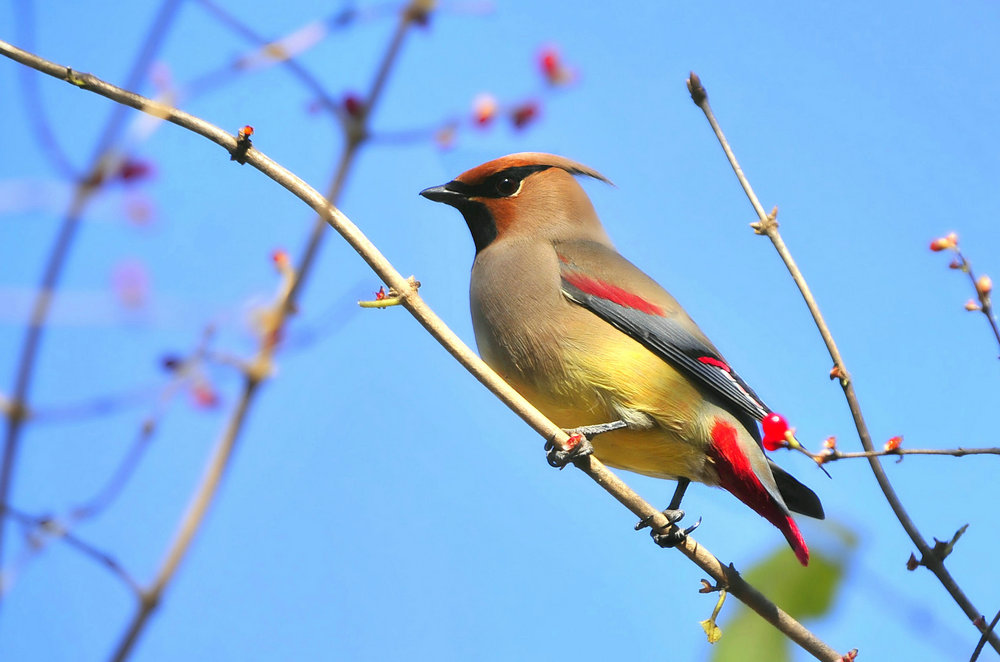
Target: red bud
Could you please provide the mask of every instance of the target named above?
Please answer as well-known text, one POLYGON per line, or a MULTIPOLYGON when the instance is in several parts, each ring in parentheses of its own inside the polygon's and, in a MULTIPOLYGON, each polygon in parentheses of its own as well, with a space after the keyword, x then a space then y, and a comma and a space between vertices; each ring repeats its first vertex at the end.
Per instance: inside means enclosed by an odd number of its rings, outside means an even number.
POLYGON ((135 183, 150 178, 154 171, 152 163, 148 161, 140 160, 129 157, 124 160, 121 165, 117 176, 123 181, 127 183, 135 183))
POLYGON ((219 404, 219 396, 209 383, 205 382, 199 382, 194 385, 192 389, 192 396, 196 405, 202 408, 213 408, 219 404))
POLYGON ((347 93, 343 100, 343 105, 344 109, 350 117, 357 119, 362 116, 364 108, 364 102, 356 93, 347 93))
POLYGON ((523 128, 536 119, 539 113, 539 106, 536 102, 532 101, 520 105, 513 110, 511 116, 512 121, 515 127, 519 129, 523 128))
POLYGON ((473 103, 473 119, 478 126, 485 126, 492 122, 496 115, 498 107, 495 97, 487 93, 477 95, 473 103))
POLYGON ((289 262, 289 254, 283 249, 276 249, 272 252, 271 259, 279 270, 288 266, 289 262))
POLYGON ((987 275, 983 275, 976 281, 976 289, 978 294, 982 297, 989 295, 992 290, 992 279, 987 275))

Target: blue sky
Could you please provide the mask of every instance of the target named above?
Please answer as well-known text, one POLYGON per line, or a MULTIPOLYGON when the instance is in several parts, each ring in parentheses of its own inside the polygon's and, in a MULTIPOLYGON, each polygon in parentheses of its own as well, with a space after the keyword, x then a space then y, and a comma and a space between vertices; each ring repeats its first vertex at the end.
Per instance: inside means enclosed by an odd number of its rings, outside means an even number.
MULTIPOLYGON (((670 290, 765 401, 788 416, 810 447, 834 434, 845 451, 859 447, 840 389, 826 378, 831 363, 800 299, 770 244, 747 229, 754 216, 683 80, 695 69, 764 207, 779 206, 783 235, 813 288, 852 373, 876 443, 903 434, 905 447, 994 446, 998 350, 981 315, 963 311, 970 285, 926 245, 953 230, 978 271, 997 274, 1000 237, 998 46, 1000 11, 994 3, 628 3, 508 3, 483 14, 453 4, 409 36, 372 122, 376 135, 429 126, 467 110, 480 92, 513 102, 539 94, 536 53, 553 43, 579 75, 576 85, 543 97, 541 117, 525 129, 464 130, 446 152, 428 140, 367 145, 350 176, 340 205, 405 275, 416 274, 427 302, 469 343, 474 343, 466 299, 473 244, 459 215, 416 194, 484 161, 515 151, 550 151, 581 160, 616 182, 585 184, 619 250, 670 290)), ((710 651, 698 622, 710 615, 716 597, 697 594, 700 570, 631 530, 634 518, 579 472, 550 470, 535 435, 472 379, 402 310, 358 311, 352 304, 380 286, 351 249, 331 233, 305 292, 291 339, 317 329, 314 343, 279 354, 277 376, 263 387, 218 500, 133 658, 142 661, 185 659, 707 659, 710 651)), ((248 318, 279 286, 269 255, 276 247, 298 253, 313 219, 301 203, 248 167, 236 167, 219 148, 169 125, 132 144, 132 153, 155 164, 156 178, 135 188, 111 187, 91 207, 69 260, 31 393, 31 403, 50 409, 146 387, 154 394, 112 415, 28 425, 12 501, 24 512, 62 514, 101 488, 151 411, 166 410, 142 463, 114 505, 73 531, 114 556, 142 583, 152 577, 237 394, 239 377, 223 365, 206 369, 222 401, 216 410, 196 408, 184 392, 164 402, 161 357, 192 352, 211 323, 217 351, 247 357, 255 346, 248 318), (124 265, 140 265, 150 285, 144 307, 128 311, 116 303, 110 284, 124 265), (152 206, 152 222, 129 222, 123 209, 152 206)), ((865 659, 968 659, 977 637, 931 573, 903 567, 913 548, 860 460, 832 464, 830 481, 804 457, 776 457, 822 497, 829 523, 799 520, 813 553, 849 554, 848 579, 830 616, 808 625, 839 651, 859 647, 865 659), (859 538, 851 553, 838 542, 838 526, 859 538)), ((132 612, 135 599, 108 571, 56 540, 17 569, 0 611, 0 659, 105 660, 132 612)), ((29 130, 18 66, 3 60, 0 70, 0 393, 10 393, 27 307, 70 191, 29 130)), ((924 536, 943 538, 970 523, 948 566, 981 611, 996 613, 995 457, 890 459, 888 473, 924 536)), ((251 73, 183 104, 185 109, 223 127, 255 126, 255 145, 322 191, 341 143, 333 123, 309 110, 310 94, 283 69, 251 73)), ((121 83, 155 11, 155 3, 77 3, 38 9, 35 48, 43 57, 121 83)), ((684 502, 689 515, 705 518, 696 538, 723 560, 744 569, 785 544, 778 532, 723 491, 695 485, 684 502)), ((366 88, 395 23, 388 15, 332 35, 300 59, 334 96, 366 88)), ((157 61, 180 84, 229 62, 247 46, 192 2, 183 7, 157 61)), ((111 103, 49 78, 37 82, 58 140, 78 168, 87 163, 111 103)), ((224 3, 260 32, 277 38, 331 12, 330 3, 293 0, 282 3, 224 3)), ((626 474, 624 478, 652 503, 667 505, 673 484, 626 474)), ((18 43, 12 6, 0 7, 0 38, 18 43)), ((7 562, 20 560, 25 541, 8 525, 7 562)))

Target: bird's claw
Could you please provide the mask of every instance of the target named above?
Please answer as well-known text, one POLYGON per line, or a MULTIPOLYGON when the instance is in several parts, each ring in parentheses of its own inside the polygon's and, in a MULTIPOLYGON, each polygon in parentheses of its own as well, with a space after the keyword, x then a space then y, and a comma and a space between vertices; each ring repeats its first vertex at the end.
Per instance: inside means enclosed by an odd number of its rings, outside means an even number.
MULTIPOLYGON (((675 524, 685 516, 684 510, 674 509, 667 509, 662 512, 670 526, 666 531, 651 530, 650 534, 654 542, 659 546, 665 548, 671 548, 683 543, 687 536, 701 524, 702 518, 690 526, 684 529, 677 528, 675 524)), ((636 531, 651 525, 654 516, 649 516, 641 520, 636 526, 636 531)))
POLYGON ((659 546, 665 548, 671 548, 683 543, 691 532, 700 526, 702 520, 700 519, 692 525, 682 530, 675 527, 664 533, 660 533, 655 531, 651 531, 651 536, 654 542, 659 546))
MULTIPOLYGON (((671 525, 675 524, 685 516, 685 511, 678 509, 669 509, 660 511, 671 525)), ((638 531, 651 525, 655 515, 649 515, 638 522, 635 527, 635 530, 638 531)))
POLYGON ((545 443, 546 458, 549 465, 556 468, 562 469, 570 463, 575 463, 594 453, 593 446, 586 436, 579 434, 571 434, 567 449, 561 449, 556 447, 554 441, 550 440, 545 443))

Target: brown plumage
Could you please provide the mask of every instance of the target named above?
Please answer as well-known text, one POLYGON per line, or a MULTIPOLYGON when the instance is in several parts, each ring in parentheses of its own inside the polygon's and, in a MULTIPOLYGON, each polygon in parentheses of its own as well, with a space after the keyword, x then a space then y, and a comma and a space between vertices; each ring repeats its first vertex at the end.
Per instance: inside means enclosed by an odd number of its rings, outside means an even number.
POLYGON ((804 565, 809 554, 788 509, 822 517, 822 508, 813 493, 764 458, 756 421, 769 412, 668 292, 616 252, 588 197, 574 177, 584 175, 608 182, 600 173, 566 158, 542 153, 520 153, 498 159, 469 170, 447 184, 422 191, 423 196, 457 207, 466 219, 477 248, 469 295, 477 343, 483 359, 556 424, 570 428, 622 420, 629 427, 593 438, 596 457, 613 466, 660 478, 682 478, 724 487, 780 529, 804 565))

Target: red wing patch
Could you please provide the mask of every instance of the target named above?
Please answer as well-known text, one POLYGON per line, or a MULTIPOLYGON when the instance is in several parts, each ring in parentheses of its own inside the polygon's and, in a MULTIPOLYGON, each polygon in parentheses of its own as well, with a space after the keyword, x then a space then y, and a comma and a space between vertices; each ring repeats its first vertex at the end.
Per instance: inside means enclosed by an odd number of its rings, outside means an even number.
POLYGON ((718 359, 712 357, 706 356, 698 357, 698 361, 702 363, 716 367, 728 373, 731 372, 731 368, 724 362, 718 359))
POLYGON ((611 284, 595 279, 578 272, 570 272, 564 271, 563 278, 572 285, 587 294, 610 301, 621 306, 633 309, 649 314, 663 316, 664 312, 662 308, 638 295, 611 284))
POLYGON ((778 528, 783 534, 802 565, 808 565, 809 551, 799 530, 793 519, 784 513, 761 483, 753 470, 749 459, 739 446, 737 438, 738 433, 735 427, 726 421, 716 419, 710 432, 713 445, 709 452, 714 456, 716 470, 719 476, 720 485, 778 528))

